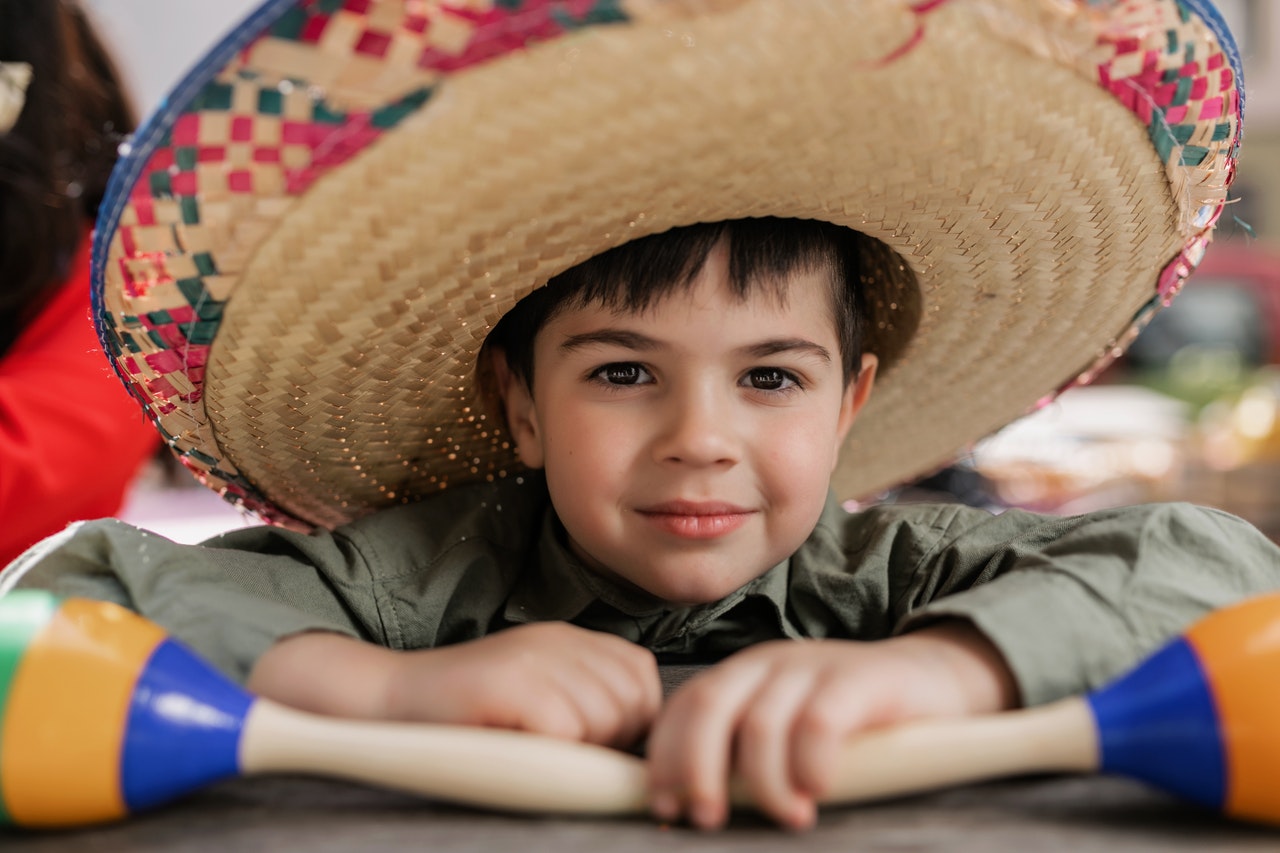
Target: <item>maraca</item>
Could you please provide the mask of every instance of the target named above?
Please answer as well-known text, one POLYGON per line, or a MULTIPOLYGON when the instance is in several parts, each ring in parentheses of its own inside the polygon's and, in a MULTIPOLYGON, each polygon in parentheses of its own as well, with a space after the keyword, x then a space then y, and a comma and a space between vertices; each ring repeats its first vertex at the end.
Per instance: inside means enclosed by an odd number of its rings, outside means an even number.
MULTIPOLYGON (((73 825, 114 819, 169 801, 221 778, 275 772, 303 772, 347 778, 466 804, 507 810, 586 814, 631 814, 645 809, 645 771, 641 760, 612 750, 526 734, 453 726, 366 723, 307 715, 246 694, 149 622, 114 605, 18 591, 0 599, 0 819, 25 826, 73 825)), ((1250 600, 1209 615, 1123 678, 1096 692, 1038 708, 965 719, 910 723, 857 735, 844 748, 838 780, 826 803, 852 803, 1000 776, 1034 772, 1114 772, 1129 775, 1235 817, 1280 823, 1280 793, 1271 768, 1280 767, 1280 678, 1280 593, 1250 600)))

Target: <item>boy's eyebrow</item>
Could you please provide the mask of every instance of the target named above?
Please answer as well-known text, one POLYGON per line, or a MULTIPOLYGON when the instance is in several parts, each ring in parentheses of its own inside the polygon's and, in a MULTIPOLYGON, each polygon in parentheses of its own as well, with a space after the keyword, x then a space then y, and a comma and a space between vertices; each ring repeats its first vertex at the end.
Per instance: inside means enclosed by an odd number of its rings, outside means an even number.
POLYGON ((558 349, 563 352, 568 352, 591 345, 611 345, 636 350, 655 350, 663 346, 660 341, 637 332, 607 328, 586 333, 570 336, 560 343, 558 349))
POLYGON ((812 355, 829 364, 832 360, 830 350, 814 342, 801 338, 780 338, 768 340, 745 347, 744 351, 753 358, 763 358, 780 353, 789 352, 800 352, 812 355))
MULTIPOLYGON (((593 345, 611 345, 639 351, 651 351, 663 348, 666 344, 656 339, 634 331, 607 328, 567 337, 558 347, 561 352, 570 352, 576 349, 593 345)), ((830 351, 817 343, 801 338, 779 338, 762 341, 743 347, 739 351, 752 358, 764 358, 781 353, 791 353, 798 352, 811 355, 826 363, 832 363, 830 351)))

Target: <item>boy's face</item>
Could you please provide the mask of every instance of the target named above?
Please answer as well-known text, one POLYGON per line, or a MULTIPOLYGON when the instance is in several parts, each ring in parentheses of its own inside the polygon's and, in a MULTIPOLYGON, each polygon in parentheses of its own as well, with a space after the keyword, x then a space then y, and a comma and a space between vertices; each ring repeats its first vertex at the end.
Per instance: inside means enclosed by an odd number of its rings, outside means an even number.
POLYGON ((865 356, 859 379, 845 386, 826 273, 798 273, 790 280, 785 307, 766 291, 738 301, 727 289, 727 254, 722 245, 713 250, 692 288, 659 301, 642 313, 623 313, 598 305, 562 310, 538 333, 534 345, 535 376, 532 397, 518 380, 503 381, 508 418, 523 463, 544 470, 553 504, 567 532, 571 550, 592 569, 618 577, 672 603, 695 604, 720 599, 792 554, 813 530, 823 507, 842 440, 870 391, 875 371, 875 356, 865 356))

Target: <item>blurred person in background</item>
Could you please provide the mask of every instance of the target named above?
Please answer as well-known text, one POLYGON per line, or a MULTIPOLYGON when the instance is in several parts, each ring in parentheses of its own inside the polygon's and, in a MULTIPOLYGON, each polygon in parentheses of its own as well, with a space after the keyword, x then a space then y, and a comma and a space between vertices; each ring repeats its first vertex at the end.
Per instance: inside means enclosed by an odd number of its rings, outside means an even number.
POLYGON ((134 128, 132 110, 110 58, 80 8, 61 0, 0 0, 0 565, 5 565, 30 545, 74 520, 111 515, 119 508, 131 480, 158 443, 156 435, 111 372, 90 320, 90 233, 121 139, 134 128))

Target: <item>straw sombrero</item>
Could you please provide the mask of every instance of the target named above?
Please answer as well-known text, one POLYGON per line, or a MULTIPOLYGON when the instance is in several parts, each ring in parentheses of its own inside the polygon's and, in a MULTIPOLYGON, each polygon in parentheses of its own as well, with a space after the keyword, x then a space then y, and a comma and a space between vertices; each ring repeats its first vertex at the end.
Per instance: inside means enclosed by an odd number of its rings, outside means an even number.
POLYGON ((96 319, 112 364, 185 464, 210 486, 274 523, 329 526, 460 483, 515 475, 520 470, 491 404, 476 389, 476 355, 489 329, 519 299, 561 271, 611 246, 692 222, 772 215, 830 220, 883 240, 893 261, 869 280, 876 345, 891 362, 854 429, 833 483, 841 497, 866 496, 933 467, 1111 360, 1197 265, 1223 207, 1238 151, 1242 94, 1237 54, 1220 18, 1205 0, 343 0, 271 0, 204 58, 134 137, 114 176, 94 244, 96 319))

